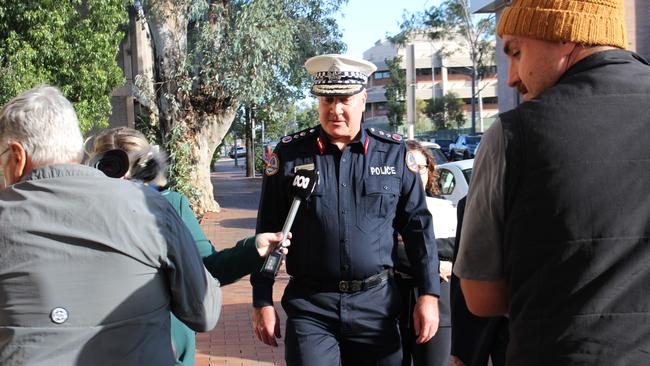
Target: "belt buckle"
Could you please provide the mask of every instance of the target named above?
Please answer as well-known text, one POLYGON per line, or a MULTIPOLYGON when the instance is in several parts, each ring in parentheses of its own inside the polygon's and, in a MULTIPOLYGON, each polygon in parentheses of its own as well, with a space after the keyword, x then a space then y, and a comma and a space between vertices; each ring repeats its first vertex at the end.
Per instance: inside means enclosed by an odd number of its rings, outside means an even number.
POLYGON ((362 290, 363 285, 362 281, 340 281, 338 286, 340 291, 344 293, 353 293, 358 292, 362 290))
POLYGON ((345 293, 349 292, 349 285, 348 281, 340 281, 339 284, 339 289, 340 291, 345 293))

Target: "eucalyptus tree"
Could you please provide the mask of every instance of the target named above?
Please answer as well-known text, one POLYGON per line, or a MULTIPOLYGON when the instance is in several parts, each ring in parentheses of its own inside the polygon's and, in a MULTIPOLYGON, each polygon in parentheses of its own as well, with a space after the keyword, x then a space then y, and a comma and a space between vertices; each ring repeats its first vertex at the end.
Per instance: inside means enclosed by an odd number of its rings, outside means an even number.
POLYGON ((176 188, 189 196, 197 213, 218 210, 218 204, 214 200, 209 168, 212 155, 229 129, 241 104, 245 104, 250 108, 263 108, 281 103, 269 103, 280 96, 287 99, 287 104, 302 94, 309 77, 301 67, 305 59, 318 53, 339 51, 342 47, 341 36, 333 16, 343 0, 227 0, 217 1, 195 0, 145 0, 136 3, 141 21, 150 29, 156 63, 154 73, 149 77, 139 77, 138 84, 140 97, 152 101, 153 122, 159 126, 162 139, 173 160, 172 181, 176 188))

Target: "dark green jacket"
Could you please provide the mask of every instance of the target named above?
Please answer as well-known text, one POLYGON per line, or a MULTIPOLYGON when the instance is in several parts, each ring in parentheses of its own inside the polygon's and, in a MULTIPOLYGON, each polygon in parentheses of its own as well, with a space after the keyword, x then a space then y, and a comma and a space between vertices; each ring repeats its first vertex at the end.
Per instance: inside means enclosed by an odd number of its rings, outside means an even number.
MULTIPOLYGON (((177 192, 170 190, 166 190, 161 192, 177 212, 191 233, 207 270, 223 285, 232 283, 260 268, 263 262, 259 255, 255 246, 255 237, 251 236, 241 240, 233 247, 217 252, 203 232, 199 223, 189 205, 188 198, 177 192)), ((171 331, 176 360, 176 365, 183 365, 187 366, 194 365, 195 355, 195 333, 172 314, 171 319, 171 331)))

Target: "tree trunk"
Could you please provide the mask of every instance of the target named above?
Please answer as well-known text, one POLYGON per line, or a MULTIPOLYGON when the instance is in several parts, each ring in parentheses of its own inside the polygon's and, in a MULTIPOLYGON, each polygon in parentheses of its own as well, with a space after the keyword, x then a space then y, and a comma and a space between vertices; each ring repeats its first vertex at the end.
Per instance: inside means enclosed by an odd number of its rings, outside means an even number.
POLYGON ((255 165, 254 132, 254 110, 250 105, 246 110, 246 147, 247 151, 245 159, 246 161, 246 176, 250 178, 250 177, 254 177, 255 171, 255 165))
POLYGON ((185 104, 179 99, 178 86, 178 78, 182 71, 182 66, 187 57, 187 30, 188 22, 186 16, 185 6, 177 4, 176 0, 159 0, 150 2, 148 21, 153 40, 158 82, 161 83, 157 97, 160 114, 161 127, 164 133, 168 133, 172 128, 173 121, 179 119, 178 105, 185 104))
POLYGON ((216 148, 217 148, 228 131, 236 115, 236 108, 231 108, 219 114, 206 115, 196 121, 190 122, 194 125, 199 125, 202 127, 194 132, 189 132, 187 138, 192 147, 191 152, 191 160, 195 163, 193 173, 191 180, 198 194, 197 201, 194 203, 193 208, 195 213, 202 216, 207 212, 217 212, 221 209, 219 205, 214 199, 214 189, 210 179, 211 173, 210 169, 212 157, 216 148))
POLYGON ((214 199, 213 187, 210 178, 210 167, 213 154, 232 124, 236 113, 237 103, 233 102, 230 108, 224 109, 200 110, 205 103, 196 103, 197 107, 193 104, 194 100, 204 101, 205 97, 195 90, 188 91, 187 84, 190 80, 189 70, 184 68, 187 57, 187 36, 188 26, 186 2, 175 0, 151 0, 149 4, 147 20, 151 31, 154 46, 156 69, 156 80, 159 85, 156 96, 159 113, 159 121, 164 140, 168 138, 175 128, 181 128, 182 134, 179 140, 173 142, 176 146, 188 142, 191 146, 188 159, 191 166, 189 176, 184 178, 185 182, 190 184, 198 195, 190 197, 194 212, 199 215, 219 210, 219 205, 214 199), (185 88, 179 88, 182 84, 185 88))

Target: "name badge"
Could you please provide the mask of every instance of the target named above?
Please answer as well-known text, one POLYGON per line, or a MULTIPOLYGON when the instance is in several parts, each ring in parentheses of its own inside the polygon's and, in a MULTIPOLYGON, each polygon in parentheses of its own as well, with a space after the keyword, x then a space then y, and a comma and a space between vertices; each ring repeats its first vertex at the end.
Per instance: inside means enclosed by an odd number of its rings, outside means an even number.
POLYGON ((314 163, 307 163, 309 164, 298 165, 294 167, 294 174, 299 170, 307 170, 311 171, 315 169, 315 167, 314 163))

